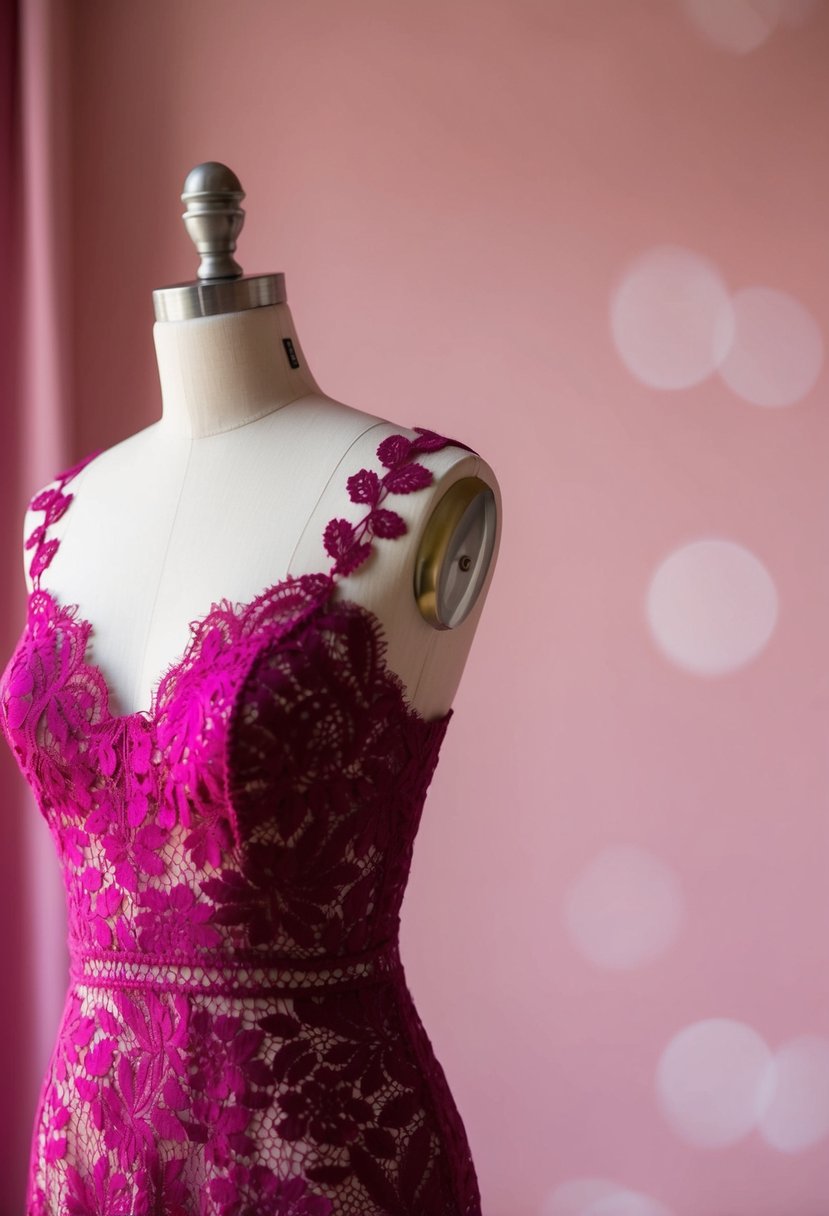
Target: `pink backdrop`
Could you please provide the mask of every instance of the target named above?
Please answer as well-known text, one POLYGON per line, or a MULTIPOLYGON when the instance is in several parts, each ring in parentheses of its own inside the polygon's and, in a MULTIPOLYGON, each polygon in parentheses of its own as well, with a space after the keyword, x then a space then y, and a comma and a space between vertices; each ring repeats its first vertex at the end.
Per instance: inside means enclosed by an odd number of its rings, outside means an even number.
POLYGON ((776 0, 474 0, 317 0, 308 4, 85 0, 75 6, 56 72, 71 125, 67 176, 51 198, 72 216, 64 329, 74 377, 63 387, 72 439, 64 464, 148 425, 161 411, 152 344, 151 289, 194 275, 178 197, 186 171, 206 158, 230 163, 248 192, 240 259, 247 272, 282 270, 306 357, 327 394, 408 426, 423 425, 464 439, 489 459, 503 488, 504 526, 500 559, 424 816, 403 916, 403 952, 411 989, 466 1122, 488 1216, 825 1216, 829 1208, 829 765, 829 421, 824 336, 829 318, 829 12, 823 3, 776 0))

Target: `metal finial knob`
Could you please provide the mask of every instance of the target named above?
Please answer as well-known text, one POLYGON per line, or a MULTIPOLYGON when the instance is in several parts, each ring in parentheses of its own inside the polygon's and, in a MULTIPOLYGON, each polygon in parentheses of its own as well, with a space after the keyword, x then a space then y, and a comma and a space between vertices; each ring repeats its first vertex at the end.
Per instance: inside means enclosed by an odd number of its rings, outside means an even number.
POLYGON ((201 257, 196 280, 156 289, 153 293, 154 314, 157 321, 169 322, 237 312, 286 302, 285 276, 282 272, 246 276, 233 256, 245 216, 240 204, 245 195, 237 176, 226 166, 217 162, 205 162, 193 168, 187 176, 181 197, 186 206, 183 216, 185 226, 201 257))
POLYGON ((244 274, 242 268, 233 257, 246 214, 240 205, 245 194, 237 177, 228 167, 218 162, 205 162, 193 168, 187 176, 181 198, 187 208, 182 216, 186 229, 202 258, 196 277, 203 281, 223 280, 239 278, 244 274))

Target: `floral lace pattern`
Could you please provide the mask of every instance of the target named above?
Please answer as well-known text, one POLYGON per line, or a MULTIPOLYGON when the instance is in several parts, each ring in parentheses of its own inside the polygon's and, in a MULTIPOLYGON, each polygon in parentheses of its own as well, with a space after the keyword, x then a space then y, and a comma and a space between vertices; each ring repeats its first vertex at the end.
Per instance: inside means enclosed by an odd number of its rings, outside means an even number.
POLYGON ((384 500, 429 486, 433 474, 415 456, 459 442, 416 427, 417 439, 394 433, 375 449, 384 473, 362 468, 347 481, 350 500, 368 508, 359 524, 332 518, 322 536, 330 571, 283 579, 243 605, 222 600, 189 626, 188 646, 155 684, 150 710, 116 715, 104 675, 86 655, 93 625, 40 585, 59 545, 47 532, 73 501, 67 487, 98 451, 62 473, 30 503, 44 518, 27 539, 32 584, 24 630, 0 677, 0 726, 53 837, 65 878, 71 978, 55 1047, 41 1088, 33 1132, 26 1216, 481 1216, 478 1186, 463 1123, 408 989, 398 949, 399 915, 423 806, 452 711, 428 721, 407 703, 403 683, 386 665, 383 629, 374 614, 352 600, 332 598, 338 576, 354 572, 372 554, 372 538, 397 539, 407 526, 384 500))

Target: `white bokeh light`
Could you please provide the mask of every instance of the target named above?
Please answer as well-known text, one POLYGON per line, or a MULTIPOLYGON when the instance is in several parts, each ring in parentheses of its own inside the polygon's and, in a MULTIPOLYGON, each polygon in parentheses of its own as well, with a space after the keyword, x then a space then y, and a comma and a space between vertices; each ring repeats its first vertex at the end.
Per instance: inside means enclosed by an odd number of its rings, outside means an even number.
POLYGON ((681 7, 694 25, 711 43, 723 49, 739 54, 745 54, 757 49, 770 37, 780 20, 780 0, 680 0, 681 7))
POLYGON ((718 367, 730 349, 734 334, 734 319, 729 290, 716 266, 709 259, 681 246, 668 244, 655 247, 642 254, 626 267, 611 292, 610 311, 611 332, 618 354, 630 372, 645 384, 658 389, 682 389, 703 381, 718 367))
POLYGON ((673 1211, 641 1192, 631 1190, 617 1183, 601 1178, 578 1178, 558 1185, 542 1205, 540 1216, 674 1216, 673 1211))
POLYGON ((803 1035, 790 1041, 777 1050, 771 1063, 766 1083, 768 1091, 767 1105, 759 1122, 759 1132, 770 1146, 784 1153, 803 1152, 829 1135, 829 1041, 819 1036, 803 1035))
POLYGON ((569 887, 564 896, 564 916, 569 935, 579 952, 597 967, 618 970, 631 969, 648 963, 663 954, 675 941, 685 916, 685 902, 675 873, 656 857, 637 846, 617 845, 606 848, 587 865, 569 887))
POLYGON ((734 342, 717 370, 730 389, 752 404, 768 407, 788 406, 800 400, 814 387, 823 364, 824 345, 820 328, 816 320, 798 300, 782 291, 756 285, 739 290, 732 295, 735 324, 734 342))
POLYGON ((577 1178, 558 1185, 546 1198, 541 1209, 541 1216, 583 1216, 586 1209, 590 1204, 616 1193, 619 1189, 618 1185, 608 1179, 595 1178, 577 1178))
POLYGON ((775 627, 779 610, 777 590, 762 561, 741 545, 725 539, 699 539, 679 548, 667 556, 653 574, 646 595, 646 616, 654 639, 669 660, 694 674, 719 675, 735 670, 755 658, 765 646, 775 627))
POLYGON ((640 1192, 629 1190, 620 1190, 593 1203, 585 1209, 583 1216, 672 1216, 671 1210, 656 1200, 640 1192))
POLYGON ((761 47, 780 25, 792 28, 803 26, 818 10, 821 0, 679 0, 681 7, 698 31, 713 44, 722 49, 738 54, 747 54, 761 47))
POLYGON ((768 1076, 773 1057, 762 1037, 747 1024, 727 1018, 712 1018, 688 1026, 673 1038, 662 1054, 656 1072, 656 1091, 660 1107, 674 1131, 683 1141, 700 1147, 717 1148, 734 1144, 749 1133, 763 1113, 769 1097, 768 1076))

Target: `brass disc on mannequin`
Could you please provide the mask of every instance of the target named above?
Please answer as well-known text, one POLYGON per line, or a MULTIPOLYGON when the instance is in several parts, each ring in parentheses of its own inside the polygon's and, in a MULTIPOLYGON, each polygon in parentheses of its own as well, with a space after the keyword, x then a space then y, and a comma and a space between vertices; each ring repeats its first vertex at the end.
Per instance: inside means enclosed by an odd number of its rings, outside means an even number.
POLYGON ((415 563, 414 590, 420 613, 437 629, 455 628, 463 621, 474 605, 490 565, 496 534, 496 502, 491 488, 480 478, 471 476, 459 479, 451 485, 431 514, 424 529, 415 563))

